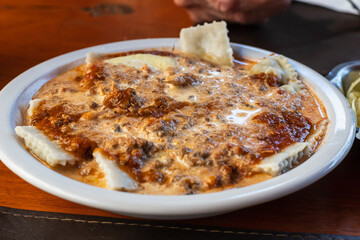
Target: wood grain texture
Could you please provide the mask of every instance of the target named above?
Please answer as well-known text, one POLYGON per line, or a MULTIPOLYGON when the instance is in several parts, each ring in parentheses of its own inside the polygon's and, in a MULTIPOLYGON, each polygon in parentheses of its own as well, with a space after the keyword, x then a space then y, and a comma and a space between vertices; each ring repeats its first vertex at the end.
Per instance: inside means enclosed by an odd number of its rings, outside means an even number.
MULTIPOLYGON (((123 40, 156 37, 177 37, 181 28, 192 25, 185 12, 173 5, 172 1, 154 0, 150 1, 96 0, 63 1, 17 0, 19 1, 1 0, 0 8, 0 88, 4 87, 10 80, 29 68, 39 63, 55 56, 82 48, 105 43, 123 40)), ((296 232, 330 233, 335 234, 360 235, 360 181, 358 177, 360 166, 360 142, 356 141, 350 153, 340 165, 331 173, 316 183, 298 192, 275 201, 216 217, 195 220, 179 221, 183 223, 230 227, 296 232)), ((0 206, 34 210, 128 218, 115 214, 75 204, 48 194, 25 182, 0 163, 0 206)))
POLYGON ((64 53, 91 46, 112 42, 131 39, 169 37, 177 37, 181 28, 192 24, 183 10, 178 8, 169 1, 158 0, 154 1, 126 1, 122 0, 110 1, 81 0, 77 1, 57 1, 23 0, 17 1, 1 0, 0 5, 0 64, 1 68, 0 75, 0 88, 23 71, 41 62, 64 53), (129 7, 134 11, 129 14, 107 14, 93 17, 88 9, 106 5, 124 5, 129 7))

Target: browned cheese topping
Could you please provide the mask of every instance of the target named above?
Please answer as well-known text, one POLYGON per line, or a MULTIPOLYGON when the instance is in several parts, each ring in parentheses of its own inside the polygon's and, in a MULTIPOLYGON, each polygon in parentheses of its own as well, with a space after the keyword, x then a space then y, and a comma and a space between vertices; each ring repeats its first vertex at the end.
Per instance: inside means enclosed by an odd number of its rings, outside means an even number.
POLYGON ((252 167, 268 156, 272 156, 295 142, 304 142, 308 136, 326 116, 325 110, 308 88, 296 94, 289 93, 281 89, 279 79, 275 76, 262 73, 251 75, 247 69, 253 63, 237 64, 233 67, 217 66, 195 57, 176 52, 156 51, 143 51, 109 55, 99 59, 91 66, 82 65, 46 83, 34 97, 44 100, 31 118, 27 123, 36 127, 66 150, 79 158, 75 166, 66 166, 74 170, 55 170, 71 173, 82 177, 74 177, 86 182, 95 175, 100 177, 98 166, 93 159, 92 153, 96 147, 116 163, 119 168, 127 173, 139 183, 139 188, 134 192, 148 194, 188 194, 209 192, 247 185, 270 178, 269 174, 252 174, 252 167), (176 65, 165 70, 153 69, 146 65, 140 68, 121 64, 114 65, 107 63, 105 59, 133 54, 136 53, 149 53, 162 56, 168 56, 175 60, 176 65))

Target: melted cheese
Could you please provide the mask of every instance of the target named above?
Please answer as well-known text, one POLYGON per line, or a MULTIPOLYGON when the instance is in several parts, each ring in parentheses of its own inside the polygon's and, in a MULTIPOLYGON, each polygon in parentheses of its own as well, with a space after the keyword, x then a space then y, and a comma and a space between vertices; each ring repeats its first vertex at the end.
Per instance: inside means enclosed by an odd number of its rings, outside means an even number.
POLYGON ((180 41, 181 51, 185 53, 189 53, 194 54, 200 57, 210 61, 216 64, 232 66, 233 64, 233 52, 230 46, 229 39, 227 35, 228 31, 226 27, 226 22, 223 21, 219 22, 214 22, 210 24, 206 23, 203 25, 198 25, 194 27, 185 28, 181 30, 180 35, 180 41))
POLYGON ((113 58, 107 60, 104 62, 115 65, 121 64, 129 66, 140 69, 146 66, 147 66, 151 69, 156 71, 161 70, 163 71, 175 65, 175 60, 169 57, 158 56, 149 54, 136 54, 132 55, 113 58))

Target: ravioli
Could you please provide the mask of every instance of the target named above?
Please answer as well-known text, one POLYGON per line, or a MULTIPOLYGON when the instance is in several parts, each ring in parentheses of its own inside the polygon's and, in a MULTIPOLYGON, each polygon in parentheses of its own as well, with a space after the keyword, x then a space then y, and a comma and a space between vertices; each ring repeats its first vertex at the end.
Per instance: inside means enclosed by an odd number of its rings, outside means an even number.
POLYGON ((226 27, 226 22, 223 21, 219 22, 214 22, 210 24, 206 23, 203 25, 198 25, 195 27, 185 28, 181 30, 180 35, 180 41, 181 51, 185 53, 190 53, 198 56, 211 62, 218 64, 232 66, 233 64, 233 52, 230 46, 229 39, 227 35, 228 31, 226 27))
POLYGON ((251 68, 251 73, 255 74, 258 73, 265 73, 269 75, 273 75, 279 78, 281 84, 282 84, 281 88, 288 92, 292 93, 296 93, 300 91, 305 87, 303 83, 298 79, 298 75, 295 70, 288 62, 286 58, 280 55, 276 55, 274 56, 270 56, 262 60, 256 64, 251 68))

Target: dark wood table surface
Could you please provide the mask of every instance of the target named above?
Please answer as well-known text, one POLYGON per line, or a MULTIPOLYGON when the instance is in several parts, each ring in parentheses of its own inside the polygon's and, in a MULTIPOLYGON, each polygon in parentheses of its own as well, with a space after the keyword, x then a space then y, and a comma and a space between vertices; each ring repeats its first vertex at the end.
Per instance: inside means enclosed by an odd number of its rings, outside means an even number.
MULTIPOLYGON (((157 0, 147 1, 103 0, 52 1, 38 0, 0 0, 0 88, 24 71, 41 62, 64 53, 99 44, 131 39, 167 37, 177 37, 181 28, 193 25, 185 11, 173 5, 172 1, 157 0)), ((356 140, 349 154, 337 168, 319 181, 304 189, 290 195, 271 202, 219 216, 201 219, 177 221, 177 223, 196 224, 211 226, 296 232, 353 235, 360 236, 360 142, 356 140)), ((360 38, 359 17, 335 13, 314 7, 295 4, 281 17, 275 18, 261 26, 244 27, 230 24, 230 37, 233 42, 246 43, 282 53, 314 68, 322 74, 326 74, 332 67, 339 63, 360 58, 359 46, 360 38), (315 11, 319 11, 326 15, 317 15, 315 11), (284 26, 283 19, 289 19, 284 26), (352 43, 354 48, 349 48, 352 43), (314 10, 314 16, 310 14, 314 10)), ((55 197, 32 186, 14 174, 0 162, 0 206, 21 209, 123 218, 127 217, 80 205, 55 197)))

